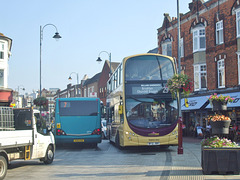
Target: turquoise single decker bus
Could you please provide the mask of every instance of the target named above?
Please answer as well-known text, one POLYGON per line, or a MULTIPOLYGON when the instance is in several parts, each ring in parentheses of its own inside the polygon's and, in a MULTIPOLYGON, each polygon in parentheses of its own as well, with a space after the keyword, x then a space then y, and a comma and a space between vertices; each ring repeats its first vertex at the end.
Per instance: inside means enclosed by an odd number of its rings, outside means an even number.
POLYGON ((91 144, 95 146, 102 141, 101 122, 101 102, 99 98, 87 98, 82 97, 78 98, 56 98, 55 115, 55 132, 54 130, 56 144, 78 144, 82 143, 87 144, 91 144))

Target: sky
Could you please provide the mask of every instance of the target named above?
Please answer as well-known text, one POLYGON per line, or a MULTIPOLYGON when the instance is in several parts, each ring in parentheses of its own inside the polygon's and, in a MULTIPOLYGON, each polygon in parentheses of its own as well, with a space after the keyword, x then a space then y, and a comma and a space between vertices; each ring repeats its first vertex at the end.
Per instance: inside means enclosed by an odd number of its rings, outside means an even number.
MULTIPOLYGON (((79 77, 79 81, 87 74, 89 78, 102 71, 104 61, 109 58, 107 53, 101 53, 100 57, 103 61, 99 65, 96 61, 101 51, 106 51, 111 54, 111 58, 112 62, 121 62, 124 57, 136 54, 145 53, 157 47, 157 29, 161 27, 164 19, 164 13, 168 13, 172 17, 177 17, 177 0, 66 0, 10 0, 1 2, 1 10, 0 15, 1 19, 0 28, 0 32, 12 39, 12 44, 11 55, 9 59, 9 68, 8 87, 14 90, 20 89, 20 94, 39 90, 40 84, 40 26, 46 26, 43 30, 42 51, 42 77, 42 88, 56 88, 65 89, 69 83, 77 84, 77 73, 79 77), (54 26, 45 24, 54 24, 62 38, 57 41, 52 38, 56 31, 54 26), (73 72, 72 81, 68 80, 69 75, 73 72), (23 92, 22 88, 26 89, 23 92)), ((180 13, 185 13, 189 12, 188 5, 193 0, 179 0, 179 4, 180 13)))

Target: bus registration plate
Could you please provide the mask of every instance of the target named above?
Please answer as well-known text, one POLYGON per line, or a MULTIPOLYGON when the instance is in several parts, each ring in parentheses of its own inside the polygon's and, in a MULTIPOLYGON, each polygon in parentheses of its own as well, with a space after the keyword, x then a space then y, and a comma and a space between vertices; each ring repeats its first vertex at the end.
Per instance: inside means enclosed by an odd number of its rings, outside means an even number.
POLYGON ((73 142, 84 142, 84 139, 74 139, 73 142))
POLYGON ((149 142, 148 145, 160 145, 160 142, 149 142))

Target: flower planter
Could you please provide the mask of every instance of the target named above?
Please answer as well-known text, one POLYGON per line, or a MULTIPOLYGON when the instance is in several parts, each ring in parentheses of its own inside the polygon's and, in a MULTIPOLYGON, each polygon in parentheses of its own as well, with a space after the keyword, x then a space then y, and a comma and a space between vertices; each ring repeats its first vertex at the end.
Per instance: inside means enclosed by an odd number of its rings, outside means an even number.
POLYGON ((225 120, 227 121, 210 121, 210 124, 212 128, 212 134, 229 134, 229 128, 231 121, 229 120, 225 120))
POLYGON ((201 167, 202 165, 203 174, 230 174, 228 173, 235 174, 239 174, 240 170, 240 147, 238 148, 225 148, 227 147, 221 148, 212 148, 202 147, 201 160, 201 167))
POLYGON ((212 107, 213 105, 212 110, 215 111, 227 110, 227 104, 225 103, 220 102, 222 101, 213 100, 212 103, 212 107))

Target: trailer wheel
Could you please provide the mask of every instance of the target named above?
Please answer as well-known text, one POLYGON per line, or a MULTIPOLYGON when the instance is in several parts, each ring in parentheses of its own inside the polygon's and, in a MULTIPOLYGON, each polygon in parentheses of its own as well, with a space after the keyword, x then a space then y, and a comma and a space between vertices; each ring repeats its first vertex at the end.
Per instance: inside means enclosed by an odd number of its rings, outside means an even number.
POLYGON ((45 158, 43 162, 46 164, 51 164, 53 162, 54 156, 54 151, 52 146, 50 146, 52 145, 48 146, 48 148, 46 152, 45 158))
POLYGON ((8 167, 7 162, 5 158, 6 157, 4 157, 0 155, 0 180, 3 180, 5 177, 7 173, 7 169, 8 167))

